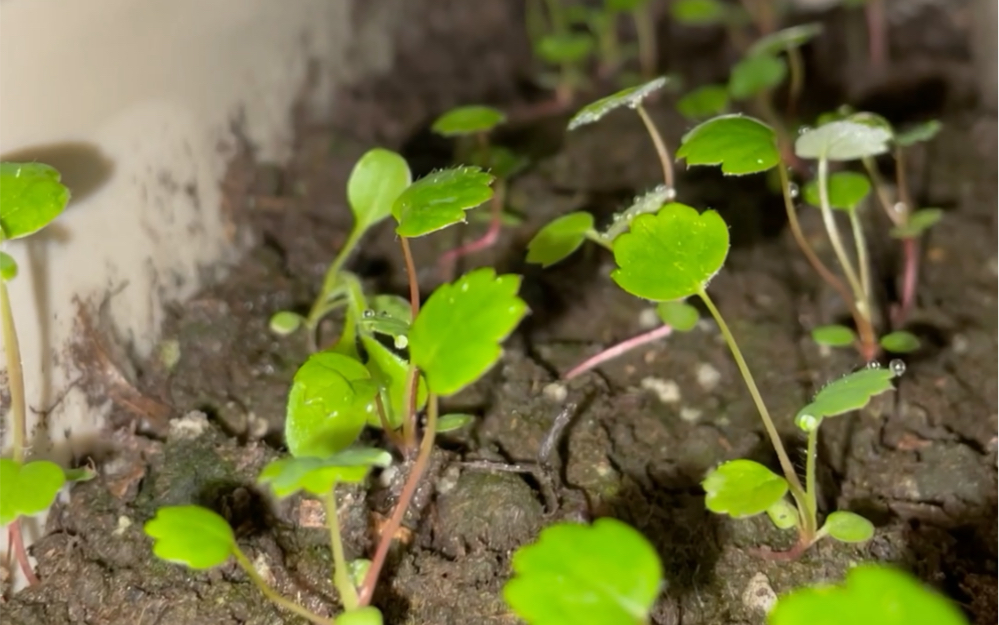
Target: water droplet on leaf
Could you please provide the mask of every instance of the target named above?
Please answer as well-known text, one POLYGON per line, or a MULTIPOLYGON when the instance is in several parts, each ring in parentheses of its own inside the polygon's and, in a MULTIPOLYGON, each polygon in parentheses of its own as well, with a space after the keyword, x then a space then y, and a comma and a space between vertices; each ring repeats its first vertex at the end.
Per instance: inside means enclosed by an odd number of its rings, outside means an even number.
POLYGON ((811 131, 812 129, 811 127, 804 125, 798 128, 798 134, 801 135, 811 131))
POLYGON ((677 196, 676 188, 671 187, 667 187, 663 192, 663 196, 665 201, 669 202, 675 200, 677 196))
POLYGON ((399 335, 394 338, 394 345, 396 349, 405 349, 408 345, 408 337, 405 335, 399 335))
POLYGON ((892 207, 895 212, 899 214, 905 214, 907 211, 907 205, 903 202, 896 202, 892 207))
POLYGON ((376 315, 375 311, 370 309, 367 309, 363 311, 363 317, 366 318, 372 318, 376 315))
POLYGON ((895 377, 899 377, 904 374, 906 370, 906 366, 905 362, 900 359, 894 359, 889 362, 889 367, 895 377))
POLYGON ((867 363, 866 368, 869 369, 880 369, 881 367, 881 363, 877 361, 872 361, 867 363))
POLYGON ((790 182, 788 186, 788 193, 791 198, 798 198, 800 191, 799 187, 796 183, 790 182))

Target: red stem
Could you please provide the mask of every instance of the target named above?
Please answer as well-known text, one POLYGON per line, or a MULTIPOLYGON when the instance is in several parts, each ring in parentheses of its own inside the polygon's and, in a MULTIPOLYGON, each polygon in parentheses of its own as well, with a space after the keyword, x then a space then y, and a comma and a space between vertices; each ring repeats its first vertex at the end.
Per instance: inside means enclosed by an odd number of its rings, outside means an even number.
POLYGON ((452 275, 450 271, 457 259, 488 248, 494 245, 498 239, 502 226, 502 200, 501 185, 498 185, 491 202, 491 217, 488 230, 481 238, 444 253, 439 260, 439 266, 441 274, 446 279, 452 275))
POLYGON ((865 15, 867 23, 870 61, 873 70, 881 70, 886 65, 888 56, 885 12, 883 0, 872 0, 865 6, 865 15))
POLYGON ((671 326, 663 325, 651 331, 626 340, 593 356, 563 375, 563 380, 570 380, 608 361, 618 357, 632 350, 670 335, 673 330, 671 326))
POLYGON ((901 301, 900 305, 896 308, 893 321, 894 328, 899 328, 903 326, 913 307, 918 283, 919 263, 919 239, 912 237, 903 239, 904 268, 901 301))
POLYGON ((25 547, 21 530, 21 519, 17 517, 8 527, 9 538, 13 545, 13 552, 24 575, 29 585, 33 586, 39 583, 28 558, 27 552, 25 547))

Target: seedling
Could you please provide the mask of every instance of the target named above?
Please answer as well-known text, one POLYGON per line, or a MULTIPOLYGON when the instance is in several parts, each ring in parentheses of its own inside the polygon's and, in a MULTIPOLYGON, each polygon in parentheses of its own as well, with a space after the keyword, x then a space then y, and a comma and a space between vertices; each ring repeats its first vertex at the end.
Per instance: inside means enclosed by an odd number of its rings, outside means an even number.
POLYGON ((542 81, 545 86, 554 89, 557 103, 564 107, 573 101, 578 91, 587 88, 589 84, 586 73, 586 62, 593 53, 595 45, 592 35, 585 33, 564 32, 547 35, 538 42, 535 48, 535 54, 545 63, 559 68, 556 75, 542 74, 542 81))
MULTIPOLYGON (((766 35, 754 43, 748 50, 749 58, 773 58, 782 53, 786 54, 790 78, 788 112, 788 118, 794 118, 796 106, 804 87, 804 63, 799 49, 822 32, 822 24, 810 23, 791 27, 766 35)), ((772 87, 781 82, 783 78, 775 84, 769 86, 772 87)), ((736 74, 733 69, 733 79, 736 74)))
POLYGON ((628 624, 641 625, 649 622, 651 609, 663 586, 663 568, 655 549, 639 532, 615 519, 603 518, 597 520, 590 526, 568 523, 556 524, 543 530, 536 543, 522 547, 514 553, 512 564, 515 576, 503 587, 504 598, 516 615, 530 625, 607 625, 628 624))

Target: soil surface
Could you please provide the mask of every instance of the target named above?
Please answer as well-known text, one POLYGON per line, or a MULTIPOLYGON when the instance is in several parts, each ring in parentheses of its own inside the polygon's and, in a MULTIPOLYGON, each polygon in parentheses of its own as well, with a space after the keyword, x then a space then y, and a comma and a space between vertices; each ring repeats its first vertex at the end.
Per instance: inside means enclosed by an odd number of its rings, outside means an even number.
MULTIPOLYGON (((831 43, 809 47, 810 95, 805 107, 815 113, 849 100, 901 123, 938 115, 945 130, 909 159, 912 192, 920 205, 946 208, 946 216, 925 242, 918 306, 906 327, 924 339, 922 351, 908 356, 897 390, 859 413, 827 422, 820 438, 820 508, 861 512, 877 524, 876 538, 858 547, 823 541, 794 563, 767 560, 756 547, 789 548, 793 539, 759 518, 737 522, 706 512, 699 482, 713 465, 739 456, 777 465, 747 392, 713 322, 638 350, 558 388, 558 375, 602 348, 644 331, 648 305, 620 291, 608 277, 613 259, 590 246, 548 271, 523 264, 525 244, 540 225, 571 210, 588 210, 605 221, 637 192, 656 184, 661 170, 638 117, 623 112, 566 137, 566 114, 514 125, 499 140, 532 155, 532 167, 512 183, 509 202, 527 219, 460 269, 490 264, 525 276, 522 292, 533 312, 508 344, 501 362, 482 381, 444 406, 480 415, 475 424, 441 439, 425 505, 410 516, 374 598, 390 624, 515 623, 500 597, 512 551, 554 520, 613 516, 632 524, 653 542, 665 564, 666 585, 652 617, 655 624, 761 623, 772 595, 805 584, 839 580, 849 566, 864 560, 898 563, 961 604, 975 624, 997 619, 996 116, 977 109, 969 82, 967 38, 950 13, 910 18, 895 25, 894 71, 874 77, 832 53, 848 19, 838 13, 829 18, 831 43), (553 421, 568 402, 578 405, 555 453, 556 493, 548 497, 535 476, 470 469, 463 461, 534 462, 553 421)), ((516 3, 413 2, 394 73, 338 93, 335 120, 325 125, 300 124, 296 156, 286 168, 255 162, 249 150, 233 163, 226 181, 227 202, 256 243, 228 277, 172 311, 156 359, 116 365, 131 375, 133 401, 116 402, 108 452, 94 458, 101 478, 74 487, 67 503, 55 506, 46 535, 32 548, 42 583, 18 594, 3 608, 5 624, 288 624, 301 622, 269 604, 234 564, 200 573, 154 559, 142 527, 159 506, 193 502, 213 508, 230 520, 245 552, 274 587, 322 615, 337 611, 321 507, 299 497, 278 504, 253 484, 262 465, 282 454, 280 435, 289 381, 307 353, 303 337, 277 338, 267 330, 268 316, 281 309, 306 310, 351 222, 343 188, 356 157, 375 144, 402 150, 418 175, 449 163, 450 144, 432 139, 426 126, 451 105, 485 102, 520 110, 532 100, 523 87, 532 63, 516 3)), ((695 206, 716 208, 731 226, 734 249, 710 290, 740 343, 790 448, 804 447, 790 418, 825 382, 861 366, 854 352, 819 350, 807 329, 843 318, 836 295, 821 288, 784 226, 782 207, 762 176, 726 180, 708 168, 679 173, 679 200, 695 206)), ((662 21, 663 67, 698 83, 722 78, 733 57, 720 32, 683 29, 662 21)), ((378 525, 390 512, 384 479, 340 496, 348 558, 371 555, 378 525)), ((401 258, 391 228, 384 223, 350 262, 374 291, 406 293, 401 258)), ((418 240, 415 250, 424 295, 441 282, 435 261, 442 252, 482 232, 482 223, 418 240)), ((673 113, 674 94, 652 105, 652 113, 674 147, 689 124, 673 113)), ((876 273, 889 287, 899 258, 886 244, 875 249, 876 273)), ((818 215, 803 207, 804 226, 820 242, 818 215)), ((336 319, 323 329, 326 339, 336 336, 336 319)))

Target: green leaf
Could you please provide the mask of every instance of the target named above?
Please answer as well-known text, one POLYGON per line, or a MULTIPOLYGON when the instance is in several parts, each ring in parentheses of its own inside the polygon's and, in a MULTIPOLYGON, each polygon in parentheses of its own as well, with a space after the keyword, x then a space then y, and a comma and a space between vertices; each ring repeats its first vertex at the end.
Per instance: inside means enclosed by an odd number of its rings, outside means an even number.
POLYGON ((807 23, 783 29, 757 40, 749 49, 748 55, 776 55, 788 50, 801 47, 823 32, 823 27, 821 23, 807 23))
POLYGON ((95 478, 97 474, 94 470, 88 467, 82 467, 80 468, 68 469, 64 471, 66 482, 84 482, 89 481, 95 478))
POLYGON ((894 227, 891 231, 891 236, 897 238, 913 238, 921 236, 925 231, 941 220, 944 214, 942 210, 937 208, 924 208, 916 211, 909 215, 908 221, 905 225, 894 227))
POLYGON ((788 490, 788 484, 784 478, 774 473, 763 465, 749 460, 740 459, 724 463, 709 473, 701 485, 706 493, 706 507, 714 513, 726 514, 734 518, 746 518, 765 512, 782 499, 788 490))
POLYGON ((766 54, 758 54, 741 59, 731 70, 728 87, 731 97, 736 100, 745 100, 753 97, 763 92, 774 88, 781 84, 787 76, 788 70, 786 61, 782 58, 766 54))
POLYGON ((661 589, 663 570, 655 549, 639 532, 615 519, 601 517, 590 526, 562 522, 542 530, 537 542, 520 548, 513 554, 512 567, 515 575, 503 588, 504 598, 516 615, 531 625, 559 625, 644 623, 661 589))
POLYGON ((620 13, 631 12, 642 7, 647 4, 651 0, 606 0, 605 5, 607 10, 620 13))
POLYGON ((967 621, 957 606, 943 596, 925 587, 911 575, 887 566, 872 564, 862 564, 849 571, 844 584, 835 586, 822 586, 799 588, 780 598, 768 617, 768 625, 839 625, 849 623, 879 625, 968 625, 967 621))
POLYGON ((522 278, 515 275, 497 276, 493 268, 483 268, 469 272, 453 283, 440 286, 429 298, 413 324, 410 336, 410 359, 425 374, 430 391, 441 396, 452 395, 479 378, 497 362, 502 352, 500 344, 514 329, 527 312, 527 304, 516 295, 522 278))
POLYGON ((432 173, 409 186, 395 201, 392 211, 399 224, 396 231, 399 235, 412 238, 422 236, 465 220, 465 212, 480 205, 492 198, 493 191, 490 185, 495 177, 474 166, 461 166, 432 173))
POLYGON ((723 22, 726 16, 726 6, 718 0, 674 0, 670 5, 670 9, 673 19, 682 24, 692 26, 701 26, 718 24, 723 22))
POLYGON ((215 512, 199 506, 186 505, 158 508, 155 517, 144 525, 144 532, 154 539, 153 552, 157 557, 166 561, 185 565, 192 569, 208 569, 225 563, 237 548, 233 532, 227 521, 215 512))
POLYGON ((279 336, 287 336, 292 334, 298 330, 305 320, 301 315, 290 311, 279 311, 272 316, 269 321, 269 329, 275 334, 279 336))
POLYGON ((287 404, 285 438, 292 456, 328 456, 344 449, 353 443, 364 427, 377 388, 365 366, 351 357, 330 351, 313 353, 296 373, 287 404))
POLYGON ((895 134, 894 141, 898 146, 907 147, 920 142, 924 142, 932 140, 939 132, 942 128, 942 124, 937 120, 930 120, 907 128, 895 134))
POLYGON ((846 511, 835 511, 828 516, 823 527, 819 530, 819 535, 827 535, 841 542, 850 543, 865 542, 874 536, 875 528, 871 522, 862 516, 846 511))
POLYGON ((881 154, 889 151, 888 143, 891 139, 891 131, 880 126, 843 120, 832 122, 804 132, 797 137, 795 144, 795 152, 798 157, 806 159, 826 159, 832 161, 848 161, 881 154))
POLYGON ((567 33, 558 35, 548 35, 542 38, 536 48, 536 55, 547 63, 554 65, 579 63, 587 58, 592 52, 594 48, 594 40, 591 35, 580 33, 567 33))
POLYGON ((664 87, 668 81, 668 77, 659 77, 640 85, 624 89, 612 95, 602 98, 583 107, 570 121, 568 125, 568 130, 573 130, 582 126, 596 122, 613 110, 624 107, 634 109, 641 105, 645 98, 664 87))
POLYGON ((723 173, 729 175, 742 175, 763 172, 776 166, 780 161, 775 132, 767 125, 755 119, 738 115, 726 115, 704 122, 685 134, 676 157, 685 159, 688 165, 721 165, 723 173))
POLYGON ((370 335, 377 333, 389 336, 393 338, 396 349, 405 349, 408 344, 408 334, 412 317, 412 310, 409 302, 398 296, 381 294, 371 299, 371 309, 365 310, 359 322, 359 326, 363 334, 370 335))
POLYGON ((11 256, 0 250, 0 280, 8 282, 16 278, 18 271, 18 266, 15 260, 11 256))
POLYGON ((681 332, 686 332, 692 330, 696 325, 700 317, 698 310, 693 306, 683 301, 666 301, 658 304, 655 311, 663 323, 671 327, 676 331, 681 332))
POLYGON ((566 258, 579 248, 586 239, 586 234, 593 230, 594 222, 592 215, 586 212, 574 212, 555 219, 540 230, 528 244, 527 262, 540 264, 544 267, 548 267, 566 258))
MULTIPOLYGON (((852 211, 856 209, 859 204, 871 191, 871 185, 869 180, 865 175, 854 172, 845 171, 834 173, 828 177, 827 193, 831 208, 852 211)), ((806 184, 804 188, 804 197, 806 202, 817 207, 821 204, 818 182, 814 180, 806 184)))
POLYGON ((437 430, 438 433, 444 433, 458 430, 472 423, 475 419, 475 415, 463 413, 452 413, 441 416, 438 421, 437 430))
POLYGON ((918 338, 914 335, 905 331, 896 331, 882 337, 879 342, 884 349, 889 352, 899 354, 914 352, 920 349, 921 344, 918 338))
POLYGON ((833 347, 843 347, 853 345, 857 338, 853 330, 845 326, 836 324, 815 327, 811 332, 811 336, 816 343, 833 347))
MULTIPOLYGON (((408 413, 406 403, 409 363, 372 337, 361 335, 361 342, 368 356, 367 365, 372 377, 381 390, 387 421, 392 428, 401 427, 404 416, 408 413)), ((427 399, 427 389, 425 381, 422 377, 419 381, 417 409, 422 409, 427 399)), ((367 412, 367 424, 381 429, 382 425, 377 410, 367 412)))
POLYGON ((0 498, 0 526, 6 526, 19 517, 35 515, 49 509, 66 480, 62 468, 57 464, 47 461, 36 461, 20 464, 11 459, 0 459, 0 487, 2 491, 0 498))
POLYGON ((62 213, 70 199, 70 190, 60 183, 60 173, 53 167, 40 163, 16 163, 2 162, 0 166, 0 231, 3 239, 13 240, 30 235, 45 227, 62 213))
POLYGON ((431 128, 433 132, 446 137, 469 135, 488 132, 506 121, 505 113, 492 107, 477 105, 470 105, 455 108, 441 115, 433 124, 431 128))
POLYGON ((287 457, 267 463, 257 479, 259 484, 268 484, 279 498, 286 498, 301 490, 317 495, 326 495, 339 483, 358 483, 364 480, 373 467, 387 468, 392 462, 391 454, 383 450, 372 448, 352 448, 324 458, 318 457, 287 457))
POLYGON ((839 415, 860 409, 867 405, 872 397, 893 389, 892 380, 895 375, 891 368, 870 367, 853 373, 828 384, 818 392, 812 402, 800 410, 796 417, 796 424, 804 430, 809 431, 818 425, 822 419, 839 415))
POLYGON ((767 515, 778 529, 786 530, 795 527, 798 523, 798 516, 797 509, 787 499, 783 497, 766 510, 767 515))
POLYGON ((411 173, 408 165, 404 158, 395 152, 379 148, 375 148, 365 153, 355 165, 348 180, 347 191, 348 202, 355 217, 355 232, 363 232, 392 214, 393 206, 399 196, 411 184, 411 173))
POLYGON ((358 608, 341 614, 336 617, 336 625, 384 625, 383 617, 381 613, 377 608, 370 606, 358 608))
POLYGON ((702 119, 723 113, 727 109, 729 102, 729 94, 726 86, 713 84, 700 87, 683 96, 677 103, 677 110, 685 117, 691 120, 702 119))
POLYGON ((529 164, 529 159, 503 146, 496 146, 490 145, 484 161, 481 165, 491 174, 499 179, 507 179, 522 171, 529 164))
POLYGON ((664 204, 674 199, 676 195, 675 189, 666 186, 661 184, 645 194, 635 198, 631 206, 622 212, 615 214, 612 222, 600 236, 606 241, 612 242, 630 227, 633 220, 639 215, 658 212, 664 204))
POLYGON ((715 211, 708 211, 700 214, 694 209, 678 202, 664 206, 657 214, 639 215, 632 223, 630 231, 615 239, 613 250, 617 267, 611 276, 618 285, 630 294, 652 301, 668 301, 681 299, 700 292, 723 265, 729 248, 728 226, 715 211))

